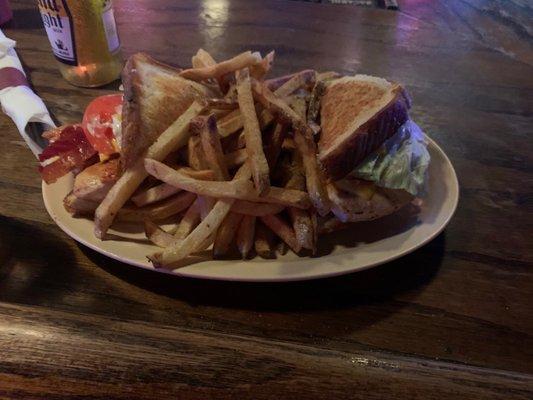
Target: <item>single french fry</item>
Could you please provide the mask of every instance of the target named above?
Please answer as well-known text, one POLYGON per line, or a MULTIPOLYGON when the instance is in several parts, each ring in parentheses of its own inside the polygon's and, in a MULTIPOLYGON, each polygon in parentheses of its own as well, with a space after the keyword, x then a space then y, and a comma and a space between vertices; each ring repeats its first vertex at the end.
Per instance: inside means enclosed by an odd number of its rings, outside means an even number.
POLYGON ((153 187, 135 195, 131 199, 136 206, 141 207, 163 200, 175 194, 180 193, 181 189, 172 186, 164 183, 153 187))
POLYGON ((197 81, 205 80, 211 78, 218 78, 225 74, 251 66, 261 62, 261 58, 249 51, 247 51, 236 56, 228 60, 223 61, 216 64, 200 68, 187 69, 181 72, 180 75, 185 78, 197 81))
POLYGON ((234 238, 240 223, 244 215, 230 212, 226 217, 220 227, 218 228, 213 248, 213 254, 215 258, 220 257, 226 254, 229 250, 231 244, 234 238))
POLYGON ((268 163, 263 150, 262 136, 257 117, 251 89, 251 85, 248 68, 244 68, 236 73, 238 99, 243 121, 246 143, 246 148, 256 190, 260 196, 268 192, 270 186, 269 171, 268 163))
POLYGON ((241 221, 237 231, 236 237, 237 247, 243 259, 246 259, 254 243, 255 231, 256 217, 249 215, 245 215, 241 221))
POLYGON ((208 52, 201 48, 197 51, 197 52, 192 58, 192 65, 194 69, 203 68, 212 66, 216 65, 216 61, 213 58, 208 52))
POLYGON ((203 106, 194 101, 191 106, 173 123, 168 127, 148 149, 143 157, 136 162, 133 166, 125 171, 108 193, 95 212, 95 236, 102 240, 112 223, 118 211, 122 207, 148 175, 144 167, 144 157, 157 160, 163 160, 172 152, 177 150, 186 144, 190 134, 188 129, 190 121, 202 111, 203 106))
MULTIPOLYGON (((204 245, 214 239, 214 234, 225 218, 230 211, 232 205, 235 199, 219 199, 209 214, 185 239, 175 246, 171 246, 160 252, 154 254, 148 257, 155 267, 166 267, 171 268, 171 264, 184 258, 196 251, 204 245)), ((245 181, 249 179, 250 175, 250 170, 247 165, 243 165, 236 174, 233 179, 239 181, 245 181)))
POLYGON ((271 51, 258 63, 254 65, 250 66, 250 74, 253 78, 257 79, 261 79, 269 72, 272 67, 275 55, 275 51, 271 51))
POLYGON ((227 99, 213 98, 207 100, 207 106, 209 109, 226 110, 234 110, 238 109, 239 106, 237 101, 232 99, 227 99))
POLYGON ((261 257, 267 259, 275 258, 274 244, 274 236, 273 232, 269 229, 260 221, 260 220, 256 221, 256 226, 254 243, 254 247, 257 254, 261 257))
POLYGON ((197 170, 201 170, 208 169, 208 165, 205 161, 205 155, 202 146, 200 138, 198 135, 191 135, 188 141, 187 150, 187 159, 189 166, 193 169, 197 170))
POLYGON ((203 125, 200 131, 201 144, 206 158, 205 160, 209 167, 214 172, 216 180, 229 180, 229 173, 226 165, 223 151, 216 125, 216 120, 212 114, 208 118, 203 120, 203 125))
POLYGON ((247 154, 246 149, 239 149, 237 150, 232 152, 224 155, 226 166, 227 164, 228 168, 233 168, 237 166, 242 165, 247 159, 247 154))
POLYGON ((222 118, 218 120, 217 125, 218 130, 221 137, 226 137, 236 132, 243 127, 242 115, 240 109, 236 109, 228 114, 222 118))
MULTIPOLYGON (((296 238, 301 247, 315 251, 316 251, 314 238, 315 236, 315 227, 313 224, 312 216, 315 214, 310 211, 298 209, 293 207, 288 207, 288 213, 292 223, 296 238)), ((291 189, 303 190, 305 187, 305 178, 303 174, 302 160, 300 154, 294 153, 293 165, 291 169, 292 175, 284 187, 291 189)))
MULTIPOLYGON (((247 180, 235 179, 231 182, 203 181, 193 179, 155 160, 145 159, 145 167, 149 174, 164 182, 187 191, 200 195, 218 198, 229 198, 259 202, 280 204, 305 209, 310 206, 308 194, 302 191, 293 190, 276 187, 271 187, 268 193, 263 196, 258 196, 251 182, 247 180)), ((242 168, 248 164, 243 164, 242 168)))
POLYGON ((160 228, 159 226, 150 220, 145 220, 144 225, 146 237, 153 243, 160 247, 165 248, 173 244, 176 240, 174 236, 160 228))
POLYGON ((284 241, 295 253, 298 253, 301 249, 300 245, 297 240, 294 232, 279 216, 275 215, 266 216, 260 217, 261 221, 270 229, 284 241))
POLYGON ((328 196, 322 171, 319 165, 316 155, 316 144, 313 138, 313 134, 311 130, 303 119, 264 85, 255 82, 252 84, 254 95, 261 104, 283 121, 292 124, 294 131, 294 139, 297 149, 302 153, 304 167, 306 175, 306 186, 314 206, 320 215, 324 216, 330 211, 331 205, 328 196))
POLYGON ((268 135, 265 141, 265 152, 268 163, 271 171, 275 168, 282 148, 282 144, 285 138, 287 131, 286 125, 280 123, 276 123, 270 135, 268 135))
POLYGON ((176 196, 167 199, 155 204, 139 208, 135 207, 124 207, 119 210, 117 214, 117 220, 121 221, 136 222, 144 221, 145 219, 156 220, 161 220, 177 214, 188 208, 195 198, 195 194, 187 192, 177 194, 176 196))
MULTIPOLYGON (((292 94, 299 89, 303 87, 311 87, 314 83, 316 79, 316 71, 312 70, 304 70, 298 73, 297 73, 275 90, 275 94, 279 97, 283 98, 292 94)), ((273 89, 269 87, 272 91, 273 89)))
MULTIPOLYGON (((162 183, 135 195, 131 199, 137 207, 145 206, 165 199, 181 191, 180 189, 165 183, 162 183)), ((178 168, 178 170, 193 178, 203 180, 214 180, 214 173, 210 170, 201 170, 197 171, 187 167, 178 168)))
POLYGON ((199 206, 200 216, 201 220, 204 220, 212 209, 216 201, 216 200, 210 197, 204 196, 198 196, 199 206))
POLYGON ((232 212, 246 215, 255 216, 262 216, 266 215, 277 214, 282 211, 286 207, 283 205, 271 203, 259 203, 242 200, 237 200, 232 207, 232 212))
POLYGON ((173 236, 177 239, 183 239, 197 226, 201 219, 200 208, 201 199, 198 196, 189 208, 188 208, 180 222, 173 236))

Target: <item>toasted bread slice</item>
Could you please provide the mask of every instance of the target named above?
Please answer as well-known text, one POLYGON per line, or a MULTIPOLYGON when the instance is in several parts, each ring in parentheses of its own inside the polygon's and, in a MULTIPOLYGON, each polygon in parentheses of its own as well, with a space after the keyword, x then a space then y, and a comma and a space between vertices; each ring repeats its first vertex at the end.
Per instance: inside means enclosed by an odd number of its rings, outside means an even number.
POLYGON ((179 76, 180 70, 159 62, 142 53, 137 53, 129 58, 123 70, 122 77, 124 89, 124 100, 122 114, 121 155, 123 168, 131 165, 145 149, 151 145, 168 126, 173 122, 196 100, 202 101, 212 95, 207 87, 199 83, 188 80, 179 76))
POLYGON ((320 112, 322 133, 318 144, 319 158, 326 171, 327 177, 332 180, 341 179, 351 171, 368 155, 375 150, 387 139, 392 136, 407 119, 410 102, 406 93, 400 85, 389 82, 385 79, 362 75, 358 75, 351 77, 345 77, 332 81, 327 87, 321 101, 321 108, 320 112))

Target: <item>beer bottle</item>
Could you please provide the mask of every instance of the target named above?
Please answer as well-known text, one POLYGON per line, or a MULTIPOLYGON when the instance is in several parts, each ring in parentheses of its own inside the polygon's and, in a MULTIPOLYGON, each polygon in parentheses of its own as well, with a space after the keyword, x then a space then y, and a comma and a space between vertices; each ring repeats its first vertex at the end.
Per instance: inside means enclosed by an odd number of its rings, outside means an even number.
POLYGON ((120 51, 120 44, 115 22, 112 5, 112 0, 38 0, 38 4, 41 15, 54 55, 59 63, 59 68, 64 78, 73 85, 84 87, 94 87, 103 85, 117 79, 122 68, 122 61, 120 51))

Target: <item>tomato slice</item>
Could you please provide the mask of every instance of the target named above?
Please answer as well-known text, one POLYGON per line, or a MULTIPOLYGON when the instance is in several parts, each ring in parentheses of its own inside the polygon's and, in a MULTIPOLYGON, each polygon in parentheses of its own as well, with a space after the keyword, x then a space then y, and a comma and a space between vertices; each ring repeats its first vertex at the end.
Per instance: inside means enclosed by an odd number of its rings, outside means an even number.
POLYGON ((113 115, 121 113, 122 99, 122 94, 112 94, 98 97, 91 102, 86 109, 83 119, 82 124, 85 134, 89 142, 94 148, 98 152, 105 155, 110 155, 117 152, 114 142, 113 121, 113 115))

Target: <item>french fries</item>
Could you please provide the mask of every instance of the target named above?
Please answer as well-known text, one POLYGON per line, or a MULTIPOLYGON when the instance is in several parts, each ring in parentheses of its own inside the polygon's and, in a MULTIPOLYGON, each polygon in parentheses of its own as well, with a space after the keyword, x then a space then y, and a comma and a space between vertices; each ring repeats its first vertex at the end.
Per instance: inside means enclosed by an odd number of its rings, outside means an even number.
POLYGON ((201 195, 217 198, 229 198, 256 202, 273 203, 305 209, 309 208, 310 204, 308 194, 302 191, 287 189, 276 187, 271 187, 268 193, 263 196, 258 196, 251 182, 247 180, 239 179, 230 182, 202 181, 191 178, 155 160, 145 159, 145 167, 147 172, 151 175, 160 180, 178 188, 201 195))
POLYGON ((230 212, 226 217, 221 225, 217 231, 215 240, 213 248, 213 253, 214 257, 219 257, 223 256, 227 254, 233 241, 240 223, 243 218, 243 215, 232 212, 230 212))
POLYGON ((228 60, 223 61, 216 64, 198 68, 186 69, 179 74, 184 78, 198 81, 206 80, 210 78, 218 78, 228 73, 252 66, 261 62, 262 61, 261 57, 249 51, 247 51, 236 56, 228 60))
POLYGON ((205 156, 205 160, 210 170, 213 171, 217 180, 228 180, 229 176, 228 169, 225 162, 225 158, 217 129, 215 117, 211 115, 206 119, 202 119, 202 126, 200 132, 200 137, 202 146, 205 156))
MULTIPOLYGON (((235 254, 235 247, 244 260, 254 253, 263 258, 273 258, 278 253, 285 254, 288 248, 298 254, 304 249, 316 253, 318 233, 329 231, 341 223, 338 217, 326 217, 338 213, 339 204, 332 205, 317 155, 316 140, 320 130, 319 122, 320 102, 329 81, 338 77, 336 73, 305 70, 285 76, 264 80, 272 67, 275 55, 273 51, 262 57, 259 52, 246 51, 232 58, 218 62, 205 50, 199 49, 191 59, 192 67, 179 72, 181 77, 195 81, 191 84, 206 87, 209 94, 202 104, 195 102, 169 126, 138 160, 125 170, 100 204, 69 194, 64 200, 65 208, 74 215, 94 215, 96 237, 103 239, 114 220, 144 224, 145 237, 160 249, 148 257, 156 268, 174 269, 179 261, 213 245, 212 254, 216 258, 235 254), (157 223, 171 217, 176 224, 174 233, 163 230, 157 223)), ((364 192, 361 184, 357 195, 364 192)))
POLYGON ((148 175, 144 167, 144 157, 158 160, 163 160, 172 152, 177 150, 186 144, 190 134, 188 129, 190 121, 202 111, 204 105, 194 102, 175 122, 171 124, 147 150, 145 156, 140 159, 129 169, 125 171, 108 193, 96 210, 95 215, 95 236, 101 239, 103 239, 108 229, 111 225, 117 213, 148 175))
POLYGON ((177 239, 184 239, 196 226, 200 222, 201 216, 200 207, 202 199, 198 197, 186 211, 178 226, 173 236, 177 239))
POLYGON ((278 236, 296 253, 300 252, 301 247, 297 240, 294 232, 279 216, 275 215, 266 216, 260 217, 261 221, 271 230, 278 236))
POLYGON ((294 131, 294 139, 296 146, 301 153, 303 158, 304 167, 306 174, 306 186, 314 206, 321 215, 326 215, 330 210, 331 206, 326 189, 323 175, 316 156, 316 145, 313 138, 313 133, 304 120, 292 109, 265 86, 255 81, 252 86, 254 95, 263 105, 266 108, 284 122, 292 124, 294 131))
POLYGON ((262 216, 267 215, 276 214, 282 211, 285 207, 284 205, 271 203, 258 203, 247 201, 242 200, 238 200, 233 204, 232 209, 233 212, 245 215, 256 216, 262 216))
POLYGON ((274 241, 274 237, 273 232, 269 229, 259 220, 257 220, 256 223, 254 246, 256 252, 261 258, 270 259, 275 257, 274 241))
POLYGON ((161 229, 158 225, 148 219, 144 221, 145 234, 147 238, 153 243, 160 247, 165 248, 173 244, 176 240, 174 236, 161 229))
POLYGON ((173 197, 167 199, 155 204, 139 208, 125 207, 119 210, 117 214, 117 219, 120 221, 137 222, 141 222, 146 219, 155 220, 161 220, 177 214, 186 209, 187 209, 194 200, 196 196, 192 193, 188 192, 182 192, 173 197))
MULTIPOLYGON (((212 240, 214 240, 214 235, 217 230, 229 212, 235 200, 227 198, 218 200, 208 215, 187 237, 175 245, 165 249, 148 257, 156 267, 172 268, 171 264, 179 261, 193 253, 203 249, 212 240)), ((250 169, 245 165, 239 169, 234 178, 234 181, 241 182, 246 182, 250 176, 250 169)))
POLYGON ((237 246, 242 258, 246 259, 254 243, 256 217, 249 215, 245 215, 242 219, 237 231, 236 240, 237 246))
POLYGON ((224 155, 226 165, 230 168, 234 168, 234 167, 242 165, 247 159, 247 154, 246 149, 239 149, 237 150, 232 152, 224 155))
POLYGON ((262 136, 258 121, 251 89, 251 83, 248 69, 244 68, 236 73, 238 100, 243 121, 246 143, 246 148, 252 171, 252 174, 257 194, 262 195, 268 192, 270 186, 269 171, 269 167, 263 149, 262 136))

